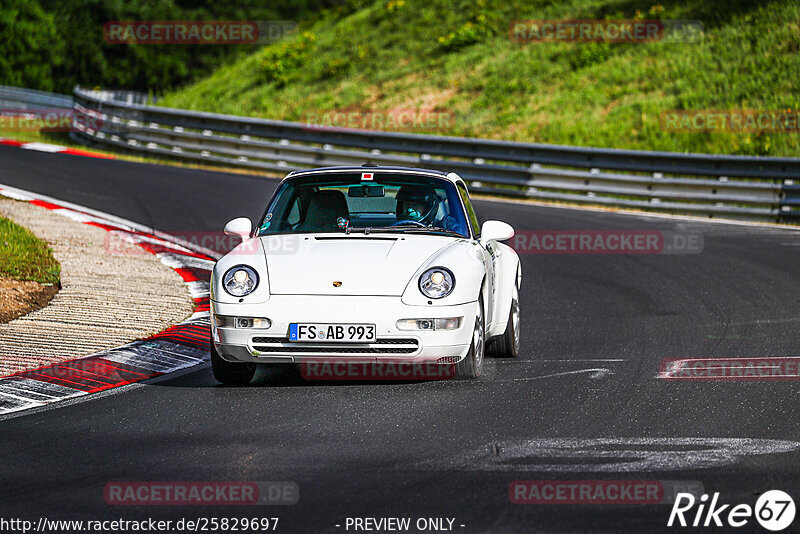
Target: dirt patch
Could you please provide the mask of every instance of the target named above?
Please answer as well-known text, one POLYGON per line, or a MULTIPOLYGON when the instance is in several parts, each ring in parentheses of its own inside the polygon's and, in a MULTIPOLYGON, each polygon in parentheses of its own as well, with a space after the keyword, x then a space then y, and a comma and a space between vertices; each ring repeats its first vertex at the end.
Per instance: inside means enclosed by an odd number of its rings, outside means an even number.
POLYGON ((5 323, 39 309, 47 305, 59 289, 58 285, 45 285, 32 281, 22 281, 0 277, 0 323, 5 323))

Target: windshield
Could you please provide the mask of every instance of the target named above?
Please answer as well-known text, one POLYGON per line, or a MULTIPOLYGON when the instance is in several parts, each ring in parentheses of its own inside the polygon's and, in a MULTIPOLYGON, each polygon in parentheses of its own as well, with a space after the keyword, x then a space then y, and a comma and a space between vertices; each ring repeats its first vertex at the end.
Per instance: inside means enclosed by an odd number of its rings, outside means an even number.
POLYGON ((259 225, 257 236, 282 233, 337 232, 380 232, 439 233, 469 238, 467 223, 456 188, 450 181, 432 177, 385 173, 328 173, 321 175, 301 176, 284 182, 276 194, 259 225), (362 180, 362 174, 374 176, 371 180, 362 180))

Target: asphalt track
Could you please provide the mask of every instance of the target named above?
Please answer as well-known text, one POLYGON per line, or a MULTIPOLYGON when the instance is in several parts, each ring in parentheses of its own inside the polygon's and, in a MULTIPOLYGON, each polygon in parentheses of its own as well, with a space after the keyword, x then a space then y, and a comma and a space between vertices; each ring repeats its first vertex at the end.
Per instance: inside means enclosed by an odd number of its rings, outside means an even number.
MULTIPOLYGON (((125 389, 117 393, 0 421, 0 518, 124 519, 222 517, 280 517, 280 532, 345 532, 346 517, 449 517, 456 532, 651 532, 665 530, 670 505, 520 505, 509 502, 508 485, 515 480, 698 480, 708 493, 720 491, 723 502, 754 504, 759 493, 779 488, 800 499, 800 415, 796 410, 800 381, 671 381, 657 378, 661 359, 681 357, 800 357, 800 234, 793 231, 485 201, 476 203, 480 218, 504 219, 519 230, 655 230, 703 233, 703 253, 677 255, 522 255, 522 354, 518 360, 490 359, 481 380, 403 383, 306 383, 290 373, 262 374, 255 385, 243 389, 217 386, 207 366, 186 374, 125 389), (293 506, 243 507, 112 506, 103 501, 104 484, 117 481, 296 481, 301 501, 293 506)), ((0 147, 0 182, 125 217, 163 231, 217 231, 234 216, 258 217, 277 181, 251 176, 50 154, 0 147)), ((753 520, 738 532, 763 532, 753 520)))

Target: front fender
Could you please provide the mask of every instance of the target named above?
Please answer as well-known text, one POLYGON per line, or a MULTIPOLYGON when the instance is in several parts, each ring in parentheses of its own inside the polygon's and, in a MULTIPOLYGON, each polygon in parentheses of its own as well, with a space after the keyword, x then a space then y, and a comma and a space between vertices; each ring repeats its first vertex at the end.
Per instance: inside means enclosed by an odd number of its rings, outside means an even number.
POLYGON ((415 273, 409 281, 402 295, 403 304, 422 306, 431 305, 442 306, 463 304, 476 301, 485 275, 485 269, 480 251, 479 245, 464 241, 459 241, 441 250, 426 261, 415 273), (431 299, 422 294, 418 285, 419 278, 427 269, 438 266, 448 268, 453 273, 455 280, 455 285, 451 294, 441 299, 431 299))
POLYGON ((266 302, 270 297, 268 272, 265 253, 260 239, 250 239, 244 241, 230 252, 218 260, 213 269, 210 284, 210 297, 212 301, 223 303, 247 303, 251 304, 266 302), (253 292, 244 297, 236 297, 231 295, 222 287, 223 277, 228 270, 236 265, 247 265, 255 270, 259 278, 259 284, 253 292))
POLYGON ((518 255, 510 246, 497 242, 495 250, 500 254, 496 259, 496 282, 498 286, 496 290, 496 303, 493 316, 489 327, 488 336, 492 337, 501 335, 505 333, 511 306, 513 284, 521 284, 522 277, 521 266, 518 255))

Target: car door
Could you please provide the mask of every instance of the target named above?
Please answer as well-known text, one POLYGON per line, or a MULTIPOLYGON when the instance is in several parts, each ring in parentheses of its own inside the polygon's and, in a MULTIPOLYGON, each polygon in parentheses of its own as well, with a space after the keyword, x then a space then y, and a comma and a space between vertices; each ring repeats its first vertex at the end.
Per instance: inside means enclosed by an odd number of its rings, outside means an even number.
POLYGON ((492 243, 488 243, 485 247, 480 244, 480 226, 474 209, 471 203, 467 189, 463 182, 458 182, 457 186, 466 212, 467 218, 473 233, 473 246, 476 247, 483 258, 486 274, 486 281, 484 295, 484 308, 485 326, 487 330, 494 321, 494 317, 496 304, 496 294, 497 282, 495 278, 496 274, 496 252, 492 243))

